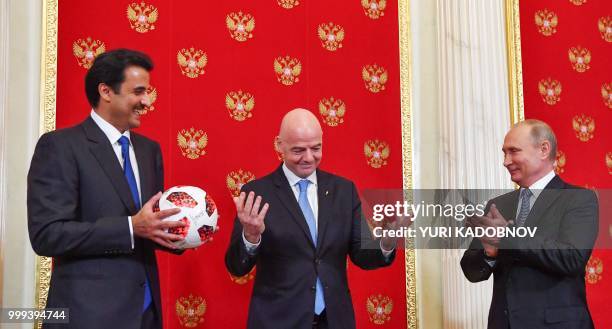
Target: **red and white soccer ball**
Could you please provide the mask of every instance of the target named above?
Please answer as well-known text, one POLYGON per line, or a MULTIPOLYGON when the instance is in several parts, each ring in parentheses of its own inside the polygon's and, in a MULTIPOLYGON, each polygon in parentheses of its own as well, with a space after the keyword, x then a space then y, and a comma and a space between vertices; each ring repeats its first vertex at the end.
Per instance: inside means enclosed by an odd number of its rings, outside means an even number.
POLYGON ((168 217, 163 221, 182 221, 186 225, 183 227, 170 229, 169 232, 183 236, 184 240, 173 243, 179 248, 185 249, 198 247, 212 240, 212 237, 216 230, 219 215, 214 202, 208 193, 198 187, 190 186, 175 186, 164 192, 155 208, 161 210, 176 208, 182 209, 178 214, 168 217))

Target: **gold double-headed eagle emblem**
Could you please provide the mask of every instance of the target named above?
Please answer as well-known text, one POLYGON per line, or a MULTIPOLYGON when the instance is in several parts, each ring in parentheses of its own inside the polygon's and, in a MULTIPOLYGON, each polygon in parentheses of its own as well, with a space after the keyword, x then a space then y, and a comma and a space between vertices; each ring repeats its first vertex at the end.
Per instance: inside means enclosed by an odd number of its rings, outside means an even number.
POLYGON ((387 70, 383 67, 376 64, 364 66, 362 70, 362 78, 365 84, 366 89, 373 93, 377 93, 385 89, 385 85, 388 79, 388 75, 387 70))
POLYGON ((177 133, 177 142, 180 149, 181 149, 182 155, 191 160, 197 159, 201 156, 206 155, 205 147, 207 146, 208 140, 207 134, 202 130, 197 130, 193 127, 189 129, 183 129, 177 133))
POLYGON ((206 301, 203 297, 199 296, 194 296, 191 294, 187 297, 179 297, 176 302, 175 307, 175 311, 181 325, 188 328, 194 328, 200 324, 204 322, 204 315, 206 311, 207 307, 206 301))
POLYGON ((553 12, 546 9, 536 11, 535 16, 535 23, 538 28, 538 30, 542 35, 546 36, 550 36, 557 32, 556 28, 558 24, 558 16, 553 12))
POLYGON ((588 141, 594 137, 595 123, 593 118, 584 114, 580 114, 582 115, 577 115, 573 118, 572 123, 573 129, 575 130, 576 136, 580 141, 584 142, 588 141))
POLYGON ((274 61, 274 69, 277 79, 277 81, 284 85, 289 86, 295 83, 299 82, 299 77, 301 73, 302 69, 301 63, 298 59, 288 56, 283 57, 277 57, 274 61))
POLYGON ((158 19, 158 10, 155 6, 147 4, 144 2, 140 3, 133 3, 129 5, 126 10, 126 14, 130 24, 131 28, 140 33, 145 33, 156 28, 154 24, 158 19))
POLYGON ((79 66, 88 69, 92 66, 94 59, 99 55, 105 52, 105 46, 104 42, 87 37, 86 39, 79 39, 73 42, 73 53, 77 60, 79 66))
POLYGON ((389 146, 387 142, 375 139, 373 140, 369 140, 364 143, 364 153, 367 162, 371 167, 376 168, 380 168, 383 166, 387 165, 387 159, 390 154, 390 150, 389 146))
POLYGON ((247 118, 251 118, 253 114, 251 112, 255 105, 255 99, 253 95, 247 92, 243 92, 241 89, 237 91, 231 91, 226 94, 225 104, 229 112, 230 117, 237 121, 243 121, 247 119, 247 118))
MULTIPOLYGON (((606 155, 605 159, 606 165, 608 169, 608 172, 611 176, 612 174, 612 152, 607 152, 606 155)), ((611 230, 610 232, 611 234, 612 237, 612 224, 610 228, 611 230)))
POLYGON ((253 37, 253 31, 255 27, 255 19, 251 14, 240 12, 232 12, 226 16, 226 25, 232 38, 240 42, 244 42, 253 37))
POLYGON ((190 78, 196 78, 200 75, 205 73, 204 67, 207 65, 207 56, 205 52, 199 49, 196 49, 193 47, 186 49, 185 47, 177 52, 177 62, 181 70, 182 74, 190 78))
POLYGON ((330 51, 335 51, 340 48, 342 48, 342 41, 344 40, 345 34, 343 27, 330 22, 331 23, 323 23, 319 25, 317 30, 319 38, 320 38, 322 47, 330 51))
POLYGON ((371 322, 377 325, 381 325, 391 320, 391 314, 393 310, 393 300, 389 297, 378 294, 376 295, 372 295, 367 299, 366 304, 366 308, 368 313, 368 317, 371 322))
POLYGON ((577 47, 573 47, 568 50, 568 56, 574 70, 581 73, 586 72, 590 68, 589 64, 591 61, 591 53, 588 49, 578 46, 577 47))
POLYGON ((345 103, 341 99, 337 99, 333 97, 321 99, 319 103, 319 111, 324 121, 327 125, 331 127, 335 127, 344 122, 344 116, 346 111, 346 107, 345 103))
POLYGON ((608 16, 604 17, 601 17, 598 21, 598 27, 602 38, 607 42, 612 42, 612 16, 608 16))
POLYGON ((386 0, 361 0, 361 4, 363 8, 364 12, 364 14, 368 17, 372 19, 378 19, 383 16, 384 16, 384 11, 386 7, 386 0))
POLYGON ((549 105, 554 105, 561 100, 560 95, 562 91, 562 86, 560 82, 549 77, 550 78, 539 80, 538 86, 539 92, 544 102, 549 105))

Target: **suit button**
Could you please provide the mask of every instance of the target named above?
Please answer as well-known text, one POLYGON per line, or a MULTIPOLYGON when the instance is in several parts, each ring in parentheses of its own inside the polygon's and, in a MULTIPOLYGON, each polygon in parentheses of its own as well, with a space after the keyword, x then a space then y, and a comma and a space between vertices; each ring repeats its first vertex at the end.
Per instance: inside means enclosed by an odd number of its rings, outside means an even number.
POLYGON ((506 310, 504 310, 504 315, 508 316, 506 315, 508 315, 508 311, 506 310))
POLYGON ((314 262, 315 262, 315 264, 319 265, 321 262, 322 261, 318 258, 316 258, 314 262))
POLYGON ((316 287, 314 284, 311 288, 311 290, 312 292, 316 292, 316 287))

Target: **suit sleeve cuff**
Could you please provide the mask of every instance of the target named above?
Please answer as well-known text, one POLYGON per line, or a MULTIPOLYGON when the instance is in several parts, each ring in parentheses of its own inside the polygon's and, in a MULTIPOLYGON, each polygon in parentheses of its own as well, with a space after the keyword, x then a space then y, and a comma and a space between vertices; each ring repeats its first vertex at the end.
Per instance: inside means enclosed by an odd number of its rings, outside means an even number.
POLYGON ((385 258, 386 262, 387 260, 388 262, 391 256, 395 250, 395 248, 394 248, 390 250, 386 250, 382 245, 382 239, 380 243, 380 248, 382 253, 385 258))

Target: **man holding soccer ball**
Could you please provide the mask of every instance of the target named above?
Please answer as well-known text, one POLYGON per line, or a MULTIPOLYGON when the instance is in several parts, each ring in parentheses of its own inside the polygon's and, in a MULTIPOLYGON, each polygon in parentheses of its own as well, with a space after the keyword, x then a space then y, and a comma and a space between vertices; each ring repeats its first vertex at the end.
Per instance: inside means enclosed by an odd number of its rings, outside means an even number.
MULTIPOLYGON (((346 179, 318 169, 322 156, 322 129, 317 119, 309 110, 296 109, 286 114, 282 121, 276 145, 283 158, 283 163, 272 174, 245 184, 240 195, 235 201, 237 216, 225 260, 227 269, 235 276, 244 276, 256 265, 257 269, 249 311, 247 327, 255 329, 276 328, 310 329, 315 328, 355 328, 354 313, 347 280, 346 257, 363 269, 374 269, 390 265, 394 259, 396 238, 373 240, 368 231, 362 235, 362 226, 367 225, 362 217, 360 200, 354 183, 346 179)), ((409 219, 407 215, 404 219, 384 224, 390 229, 408 224, 409 219)))
POLYGON ((129 130, 140 126, 140 113, 148 104, 149 71, 154 67, 148 56, 142 53, 125 49, 119 49, 99 55, 86 75, 85 86, 87 97, 92 109, 90 115, 79 125, 45 134, 38 140, 28 176, 28 226, 32 247, 38 255, 53 257, 53 270, 46 308, 69 308, 69 323, 53 328, 125 329, 162 328, 158 273, 154 249, 160 247, 175 250, 174 242, 183 238, 166 230, 183 226, 182 222, 161 220, 178 212, 178 208, 154 212, 153 207, 163 191, 163 166, 159 144, 129 130))

